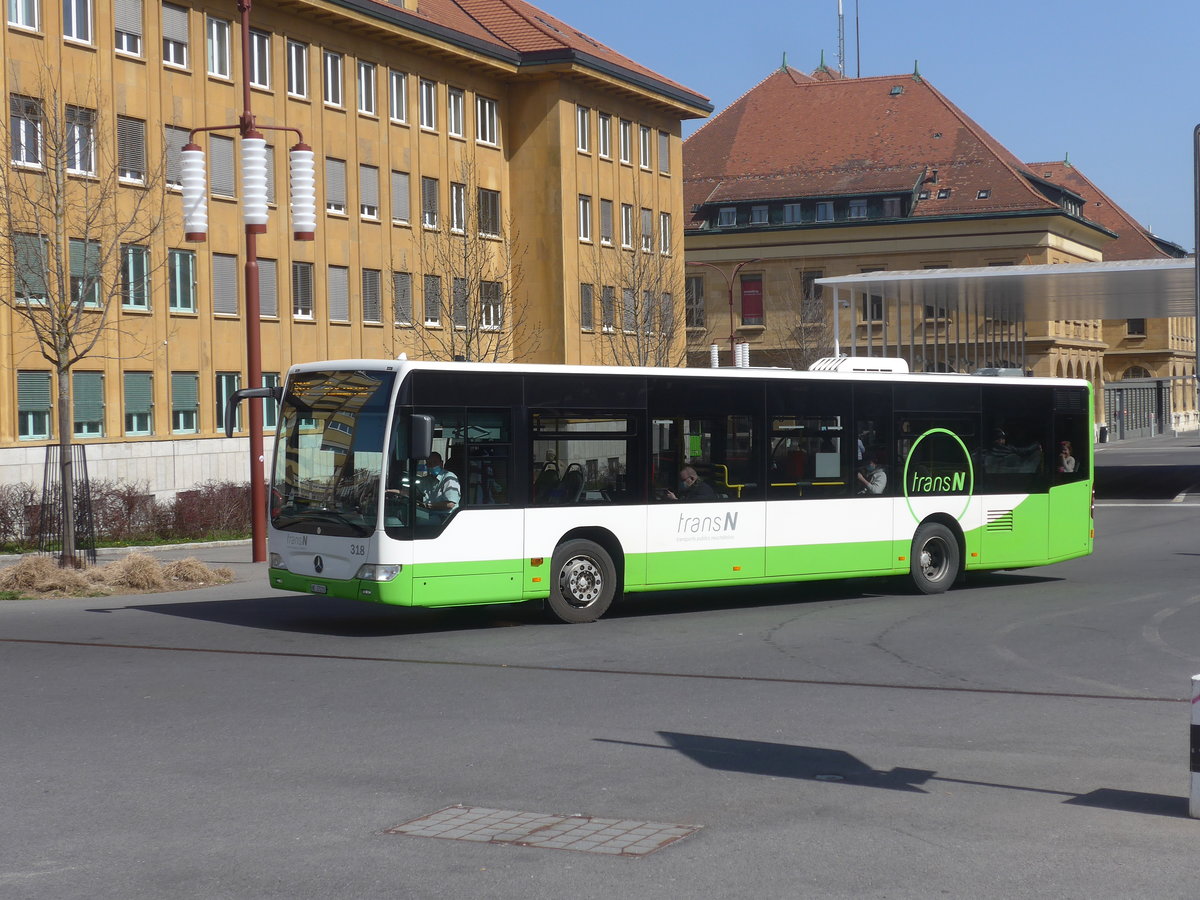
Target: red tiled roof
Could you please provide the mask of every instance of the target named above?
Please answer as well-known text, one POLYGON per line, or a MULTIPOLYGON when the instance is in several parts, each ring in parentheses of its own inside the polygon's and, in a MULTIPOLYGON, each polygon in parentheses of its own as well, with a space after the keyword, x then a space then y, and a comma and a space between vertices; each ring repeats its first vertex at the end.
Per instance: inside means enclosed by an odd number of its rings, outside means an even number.
POLYGON ((931 198, 914 203, 912 217, 1059 209, 1023 176, 1024 164, 922 78, 913 75, 817 80, 786 68, 773 73, 694 133, 684 144, 685 208, 707 203, 912 191, 921 179, 937 175, 937 183, 926 183, 931 198), (949 196, 938 200, 938 192, 949 190, 949 196))
POLYGON ((1171 258, 1174 254, 1169 253, 1134 219, 1069 162, 1029 163, 1027 168, 1037 176, 1067 188, 1085 199, 1084 217, 1116 233, 1117 239, 1106 245, 1103 251, 1105 260, 1131 260, 1161 258, 1171 258))

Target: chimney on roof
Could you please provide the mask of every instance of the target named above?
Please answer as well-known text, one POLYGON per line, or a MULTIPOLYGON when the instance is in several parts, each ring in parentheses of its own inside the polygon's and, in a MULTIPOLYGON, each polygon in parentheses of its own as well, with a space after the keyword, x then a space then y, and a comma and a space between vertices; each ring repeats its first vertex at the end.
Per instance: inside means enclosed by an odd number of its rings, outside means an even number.
POLYGON ((938 169, 931 169, 931 173, 928 179, 929 182, 933 184, 938 184, 938 169))

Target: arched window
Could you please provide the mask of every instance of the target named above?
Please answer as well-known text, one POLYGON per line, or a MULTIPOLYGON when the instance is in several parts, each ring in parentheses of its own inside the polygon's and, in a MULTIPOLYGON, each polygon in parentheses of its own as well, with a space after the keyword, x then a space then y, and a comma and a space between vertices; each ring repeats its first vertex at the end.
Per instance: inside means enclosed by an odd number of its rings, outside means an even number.
POLYGON ((1122 374, 1122 379, 1151 378, 1151 373, 1145 367, 1139 366, 1131 366, 1122 374))

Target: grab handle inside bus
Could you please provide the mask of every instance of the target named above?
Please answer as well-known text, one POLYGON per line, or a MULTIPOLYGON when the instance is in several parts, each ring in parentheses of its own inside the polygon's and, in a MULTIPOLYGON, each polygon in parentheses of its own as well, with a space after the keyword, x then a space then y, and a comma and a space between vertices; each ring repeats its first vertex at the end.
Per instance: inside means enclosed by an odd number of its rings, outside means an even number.
POLYGON ((236 407, 243 399, 260 398, 273 398, 277 404, 281 401, 283 394, 283 386, 278 386, 240 389, 232 393, 226 400, 225 413, 225 431, 226 437, 232 437, 234 432, 236 407))
POLYGON ((409 459, 424 459, 432 452, 433 432, 433 417, 426 414, 411 414, 410 419, 410 428, 409 459))

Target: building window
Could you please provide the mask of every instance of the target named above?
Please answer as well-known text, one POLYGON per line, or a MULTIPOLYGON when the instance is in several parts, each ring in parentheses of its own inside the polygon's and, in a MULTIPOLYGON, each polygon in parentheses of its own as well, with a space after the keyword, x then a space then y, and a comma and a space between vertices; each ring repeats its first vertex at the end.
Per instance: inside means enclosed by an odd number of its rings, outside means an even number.
POLYGON ((382 323, 381 295, 380 291, 381 283, 381 270, 369 269, 363 269, 361 273, 362 315, 363 322, 376 323, 382 323))
POLYGON ((630 164, 632 151, 632 122, 622 119, 619 123, 619 159, 621 163, 630 164))
POLYGON ((740 280, 742 312, 742 325, 760 325, 764 324, 763 280, 761 275, 743 275, 740 280))
POLYGON ((639 163, 640 167, 647 170, 651 168, 652 164, 652 140, 651 129, 647 126, 643 125, 639 127, 639 163))
POLYGON ((585 153, 590 152, 590 108, 582 106, 577 106, 576 115, 577 150, 585 153))
POLYGON ((881 295, 870 295, 864 294, 862 297, 862 314, 864 322, 882 322, 884 318, 883 311, 883 299, 881 295))
POLYGON ((327 105, 338 107, 343 106, 343 58, 341 54, 329 51, 324 51, 323 58, 323 102, 327 105))
POLYGON ((439 214, 438 179, 422 176, 422 224, 424 228, 434 229, 438 228, 439 214))
POLYGON ((20 440, 48 440, 51 434, 51 375, 47 372, 18 372, 17 380, 18 436, 20 440))
POLYGON ((308 60, 309 48, 308 44, 288 39, 287 46, 287 86, 288 94, 295 97, 308 98, 308 60))
POLYGON ((327 301, 329 320, 333 322, 350 322, 349 285, 349 271, 347 267, 337 266, 329 266, 327 270, 327 301))
POLYGON ((115 41, 115 51, 141 57, 142 51, 142 5, 141 0, 125 0, 125 2, 117 2, 114 7, 115 41))
POLYGON ((868 214, 868 203, 866 199, 857 198, 849 200, 848 214, 848 218, 853 219, 857 219, 866 218, 868 214))
POLYGON ((637 301, 637 293, 635 289, 631 288, 624 288, 622 291, 622 310, 623 330, 627 333, 632 333, 636 331, 638 318, 637 301))
POLYGON ((223 135, 211 134, 209 140, 210 164, 209 170, 210 188, 212 194, 231 198, 236 195, 235 139, 223 135))
POLYGON ((8 0, 8 25, 36 31, 39 27, 38 10, 39 0, 8 0))
POLYGON ((951 194, 951 188, 943 188, 938 190, 937 195, 937 199, 946 199, 950 198, 951 194))
POLYGON ((65 113, 66 135, 66 163, 68 172, 72 174, 95 174, 95 110, 67 104, 65 113))
POLYGON ((47 248, 45 239, 39 235, 23 233, 12 234, 12 243, 15 297, 20 303, 28 305, 44 305, 47 301, 47 248))
POLYGON ((493 145, 498 145, 498 117, 496 101, 485 97, 476 97, 477 110, 476 117, 476 140, 482 143, 493 145))
POLYGON ((208 16, 206 32, 207 36, 207 70, 209 75, 224 78, 229 78, 231 73, 230 50, 230 25, 228 21, 208 16))
POLYGON ((211 263, 213 314, 219 315, 237 316, 239 311, 238 286, 239 282, 238 275, 237 257, 229 254, 213 254, 211 263))
POLYGON ((40 100, 24 96, 13 94, 10 98, 10 137, 12 160, 15 165, 40 167, 42 160, 42 124, 43 114, 40 100))
POLYGON ((196 433, 198 429, 198 385, 199 377, 197 373, 188 373, 172 372, 171 377, 171 396, 172 416, 171 429, 173 433, 196 433))
POLYGON ((188 250, 179 250, 173 249, 168 251, 168 273, 169 309, 173 312, 196 312, 196 306, 195 252, 188 250))
POLYGON ((65 38, 84 43, 91 43, 92 35, 91 6, 91 0, 63 0, 63 33, 65 38))
POLYGON ((611 159, 611 142, 612 118, 610 114, 604 113, 598 113, 597 142, 597 151, 600 158, 607 159, 611 159))
MULTIPOLYGON (((274 429, 277 424, 277 418, 278 404, 272 396, 262 399, 263 407, 263 424, 264 430, 274 429)), ((262 387, 275 388, 280 385, 280 374, 273 372, 262 372, 261 377, 262 387)))
POLYGON ((359 165, 359 186, 360 216, 365 219, 374 220, 379 219, 379 171, 378 167, 367 165, 359 165))
POLYGON ((189 66, 188 51, 190 35, 188 10, 172 4, 162 4, 163 62, 167 65, 185 69, 189 66))
POLYGON ((389 70, 389 116, 392 121, 400 123, 407 123, 407 73, 395 70, 389 70))
POLYGON ((498 191, 482 188, 478 188, 478 224, 480 236, 499 237, 501 233, 501 218, 500 195, 498 191))
POLYGON ((751 207, 750 225, 764 225, 768 224, 769 218, 769 207, 765 205, 756 205, 751 207))
POLYGON ((689 328, 701 328, 705 326, 705 308, 704 277, 699 275, 687 276, 685 290, 685 325, 689 328))
POLYGON ((611 246, 613 242, 614 231, 613 208, 613 201, 606 199, 601 199, 599 208, 600 214, 600 241, 603 246, 611 246))
POLYGON ((149 249, 143 246, 126 245, 121 248, 121 291, 122 305, 125 309, 140 310, 148 310, 150 289, 149 284, 149 249))
POLYGON ((135 436, 145 436, 153 433, 153 403, 152 374, 147 372, 125 372, 124 377, 124 401, 125 405, 124 430, 126 435, 135 436))
POLYGON ((104 401, 103 372, 72 372, 73 430, 74 436, 82 438, 103 437, 104 401))
POLYGON ((670 255, 671 251, 671 217, 670 213, 662 212, 660 216, 659 235, 660 253, 664 255, 670 255))
POLYGON ((503 290, 502 283, 498 281, 482 281, 480 285, 480 301, 481 329, 487 331, 499 331, 503 325, 503 290))
POLYGON ((659 172, 663 174, 670 174, 670 137, 669 133, 662 131, 658 131, 659 172))
POLYGON ((901 203, 900 198, 891 197, 889 198, 884 198, 882 202, 882 215, 886 218, 898 218, 900 215, 901 203))
POLYGON ((256 30, 250 30, 250 85, 268 90, 271 85, 271 60, 270 56, 271 40, 271 34, 256 30))
POLYGON ((830 222, 834 220, 834 205, 832 201, 819 201, 816 205, 816 212, 815 221, 820 222, 830 222))
POLYGON ((259 318, 277 318, 279 314, 278 309, 277 261, 273 259, 258 258, 259 272, 259 318))
POLYGON ((586 283, 580 283, 580 326, 583 331, 592 331, 594 328, 594 285, 586 283))
POLYGON ((437 98, 437 86, 435 82, 422 78, 419 83, 420 116, 419 123, 421 128, 432 130, 436 130, 437 126, 436 104, 437 98))
POLYGON ((601 296, 602 327, 605 332, 610 332, 614 330, 615 326, 615 317, 616 313, 615 304, 615 288, 611 286, 602 286, 601 296))
POLYGON ((641 227, 640 236, 640 245, 643 252, 652 252, 653 248, 653 223, 652 212, 650 209, 642 208, 640 214, 640 223, 641 227))
POLYGON ((721 207, 718 212, 718 219, 717 223, 718 227, 735 227, 737 223, 736 218, 736 207, 721 207))
POLYGON ((292 296, 293 318, 311 320, 314 316, 313 289, 313 264, 308 262, 293 262, 291 282, 292 288, 292 296))
POLYGON ((579 240, 583 242, 590 242, 592 230, 591 213, 591 197, 584 195, 580 195, 578 199, 579 221, 579 240))
POLYGON ((166 154, 165 167, 165 184, 167 188, 177 190, 182 188, 182 154, 183 148, 190 140, 190 133, 188 129, 180 127, 167 125, 164 129, 164 134, 166 154))
POLYGON ((465 95, 463 89, 450 87, 447 92, 447 126, 448 134, 453 137, 463 137, 465 133, 465 95))
POLYGON ((621 246, 625 249, 632 249, 633 245, 633 208, 631 204, 621 204, 621 246))
POLYGON ((342 216, 346 215, 346 164, 344 160, 325 158, 325 208, 327 213, 342 216))
POLYGON ((465 199, 466 185, 459 183, 451 183, 450 188, 451 219, 450 224, 451 230, 456 233, 461 233, 465 232, 466 214, 466 203, 465 199))
POLYGON ((394 272, 392 276, 394 314, 393 320, 396 325, 407 326, 412 325, 412 277, 410 272, 394 272))
POLYGON ((376 114, 377 103, 376 98, 376 66, 372 63, 360 60, 357 65, 358 81, 358 111, 363 114, 372 116, 376 114))
POLYGON ((1144 337, 1146 334, 1146 322, 1145 318, 1126 319, 1127 333, 1128 336, 1137 336, 1144 337))
MULTIPOLYGON (((240 387, 240 373, 218 372, 215 377, 216 391, 216 429, 219 433, 226 428, 226 408, 228 400, 240 387)), ((236 432, 242 430, 241 412, 241 404, 236 404, 233 408, 233 417, 232 430, 236 432)))
POLYGON ((452 319, 455 329, 466 329, 468 322, 468 283, 466 278, 452 278, 452 319))
POLYGON ((101 246, 99 242, 77 239, 69 239, 70 291, 72 303, 90 307, 99 307, 101 303, 101 246))
POLYGON ((117 116, 118 163, 118 172, 120 179, 140 183, 144 182, 146 173, 146 155, 145 124, 143 120, 117 116))
POLYGON ((409 173, 392 170, 391 175, 391 216, 393 223, 403 224, 407 225, 410 221, 410 178, 409 173))
POLYGON ((986 199, 990 198, 990 189, 982 189, 977 192, 977 199, 986 199))
POLYGON ((783 220, 785 224, 797 224, 802 222, 802 205, 798 203, 788 203, 783 205, 783 220))
POLYGON ((436 275, 425 275, 423 280, 424 314, 425 325, 437 327, 441 322, 441 277, 436 275))

